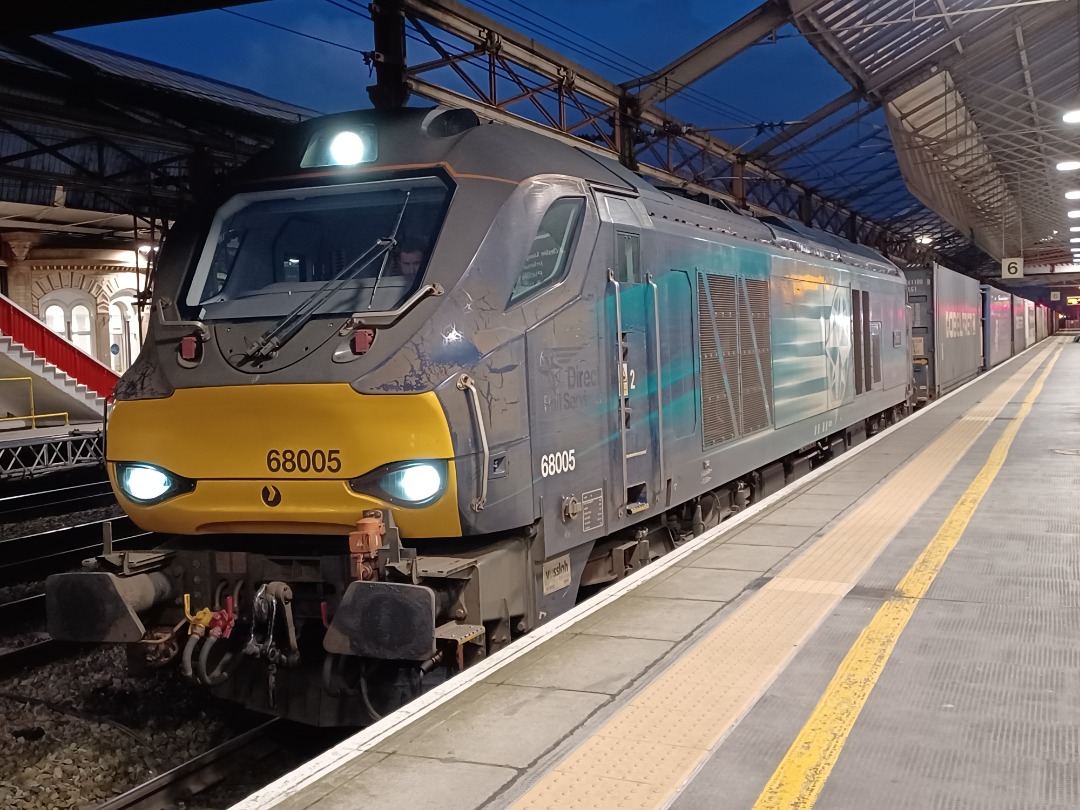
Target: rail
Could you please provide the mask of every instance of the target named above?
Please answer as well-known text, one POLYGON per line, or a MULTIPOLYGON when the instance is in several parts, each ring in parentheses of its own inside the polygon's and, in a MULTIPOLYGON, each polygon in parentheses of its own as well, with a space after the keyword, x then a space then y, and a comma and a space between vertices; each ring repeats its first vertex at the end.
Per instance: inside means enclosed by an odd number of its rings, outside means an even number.
POLYGON ((100 396, 108 399, 119 379, 115 372, 100 362, 45 326, 42 322, 7 298, 0 295, 0 334, 6 335, 100 396))
POLYGON ((0 383, 7 382, 26 382, 28 386, 29 406, 29 414, 23 416, 11 415, 4 417, 0 417, 0 422, 15 421, 30 421, 33 428, 37 428, 37 420, 50 418, 51 419, 62 417, 65 425, 70 425, 68 412, 37 414, 35 410, 33 383, 33 377, 12 377, 0 378, 0 383))
POLYGON ((162 807, 171 807, 187 801, 233 775, 281 749, 283 744, 272 735, 284 722, 279 718, 274 718, 164 773, 100 805, 96 810, 157 810, 162 807))

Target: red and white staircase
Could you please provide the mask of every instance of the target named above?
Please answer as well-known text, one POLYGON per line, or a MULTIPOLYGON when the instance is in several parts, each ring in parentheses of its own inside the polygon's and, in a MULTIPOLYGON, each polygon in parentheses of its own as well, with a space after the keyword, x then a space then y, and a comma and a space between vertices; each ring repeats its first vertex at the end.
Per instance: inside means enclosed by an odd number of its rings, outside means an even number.
MULTIPOLYGON (((30 412, 30 385, 33 385, 33 409, 36 414, 67 413, 71 423, 100 422, 113 389, 119 378, 112 370, 50 330, 42 323, 5 297, 0 296, 0 378, 30 377, 32 381, 0 381, 0 416, 28 416, 30 412)), ((38 419, 38 426, 64 423, 62 418, 38 419)), ((12 421, 0 422, 0 429, 31 425, 28 419, 25 425, 12 421)))

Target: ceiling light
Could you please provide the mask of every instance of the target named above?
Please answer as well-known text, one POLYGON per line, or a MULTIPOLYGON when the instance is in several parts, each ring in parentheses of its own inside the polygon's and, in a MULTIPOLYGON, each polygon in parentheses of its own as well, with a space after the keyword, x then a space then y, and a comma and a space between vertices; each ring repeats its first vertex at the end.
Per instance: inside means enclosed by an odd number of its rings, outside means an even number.
POLYGON ((918 244, 927 245, 933 243, 933 237, 929 235, 919 235, 915 237, 918 244))
POLYGON ((1069 228, 1070 232, 1080 232, 1080 226, 1073 226, 1069 228))
POLYGON ((1080 190, 1070 190, 1065 193, 1065 198, 1071 200, 1076 199, 1080 199, 1080 190))
POLYGON ((1080 109, 1068 110, 1063 114, 1062 119, 1065 123, 1080 123, 1080 109))
POLYGON ((1080 218, 1080 210, 1070 210, 1067 214, 1069 218, 1080 218))
POLYGON ((1057 170, 1062 171, 1072 171, 1080 169, 1080 161, 1071 160, 1073 161, 1065 161, 1057 163, 1056 166, 1057 170))

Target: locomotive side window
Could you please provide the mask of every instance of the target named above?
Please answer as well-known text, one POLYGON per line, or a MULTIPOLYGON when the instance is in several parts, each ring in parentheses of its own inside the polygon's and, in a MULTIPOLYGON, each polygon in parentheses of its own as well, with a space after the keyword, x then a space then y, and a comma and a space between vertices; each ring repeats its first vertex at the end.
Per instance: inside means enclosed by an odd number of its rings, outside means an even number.
POLYGON ((568 267, 568 257, 579 227, 585 203, 584 198, 563 198, 555 201, 545 213, 525 260, 524 265, 515 282, 509 303, 514 304, 529 295, 560 280, 568 267))

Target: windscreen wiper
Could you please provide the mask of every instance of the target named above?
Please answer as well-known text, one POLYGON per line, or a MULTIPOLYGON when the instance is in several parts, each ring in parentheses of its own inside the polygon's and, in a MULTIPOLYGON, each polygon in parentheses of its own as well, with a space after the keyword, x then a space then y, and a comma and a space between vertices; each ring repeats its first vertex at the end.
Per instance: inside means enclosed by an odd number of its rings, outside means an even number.
MULTIPOLYGON (((369 301, 368 308, 370 309, 377 289, 387 265, 389 258, 389 252, 383 255, 383 261, 373 284, 369 301)), ((396 245, 396 236, 401 223, 410 192, 406 192, 406 198, 400 211, 391 237, 396 245)))
POLYGON ((337 274, 326 282, 309 297, 262 334, 247 352, 247 358, 254 359, 270 356, 296 335, 311 319, 319 307, 342 287, 348 281, 354 278, 381 256, 383 260, 380 276, 390 251, 397 243, 397 235, 411 192, 406 192, 404 201, 397 217, 392 233, 386 237, 381 237, 337 274))

